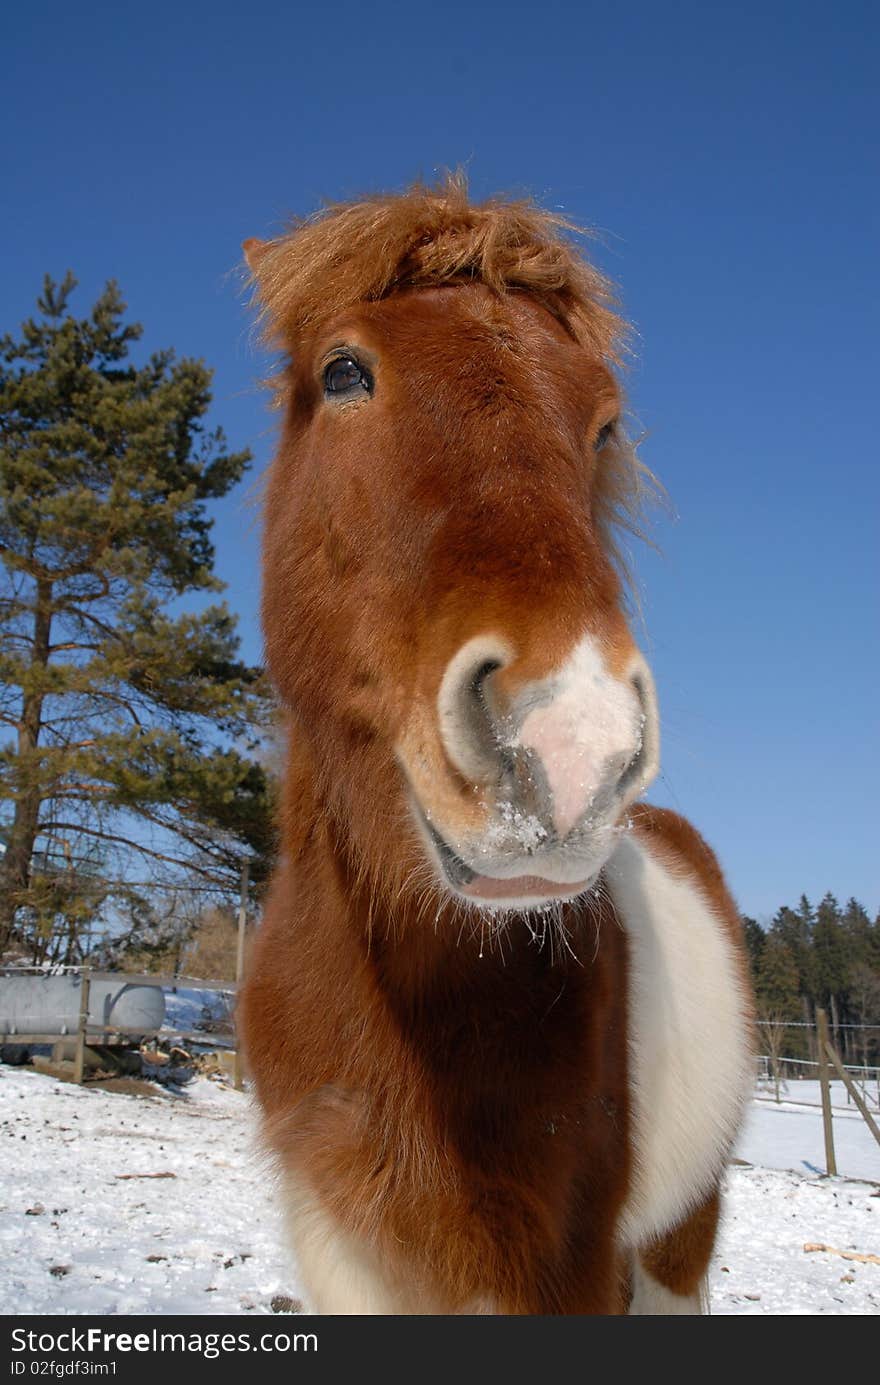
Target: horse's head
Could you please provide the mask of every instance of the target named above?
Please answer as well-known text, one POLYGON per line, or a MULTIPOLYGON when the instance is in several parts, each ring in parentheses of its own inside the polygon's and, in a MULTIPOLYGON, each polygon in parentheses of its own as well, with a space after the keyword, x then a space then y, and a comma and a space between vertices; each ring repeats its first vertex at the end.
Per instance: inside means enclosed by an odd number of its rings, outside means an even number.
POLYGON ((639 472, 620 425, 621 398, 611 368, 620 331, 603 282, 559 232, 560 221, 523 205, 470 206, 460 185, 336 208, 275 241, 245 246, 270 330, 291 357, 281 377, 285 425, 267 493, 263 615, 269 665, 324 804, 368 873, 400 888, 424 888, 426 863, 434 883, 480 907, 531 908, 584 892, 607 859, 626 808, 657 772, 659 732, 651 676, 628 631, 610 528, 636 492, 639 472))

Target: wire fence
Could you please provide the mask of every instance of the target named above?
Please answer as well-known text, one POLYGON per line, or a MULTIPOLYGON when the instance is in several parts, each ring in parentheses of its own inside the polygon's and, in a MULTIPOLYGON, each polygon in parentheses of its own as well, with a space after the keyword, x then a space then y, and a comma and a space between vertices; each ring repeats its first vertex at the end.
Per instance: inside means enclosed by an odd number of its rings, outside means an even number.
MULTIPOLYGON (((756 1096, 758 1100, 765 1100, 821 1109, 820 1064, 816 1061, 801 1058, 779 1057, 763 1054, 758 1057, 756 1084, 756 1096)), ((846 1064, 844 1068, 869 1109, 880 1112, 880 1065, 846 1064)), ((843 1081, 831 1080, 830 1087, 833 1109, 842 1111, 855 1108, 853 1097, 843 1081)))

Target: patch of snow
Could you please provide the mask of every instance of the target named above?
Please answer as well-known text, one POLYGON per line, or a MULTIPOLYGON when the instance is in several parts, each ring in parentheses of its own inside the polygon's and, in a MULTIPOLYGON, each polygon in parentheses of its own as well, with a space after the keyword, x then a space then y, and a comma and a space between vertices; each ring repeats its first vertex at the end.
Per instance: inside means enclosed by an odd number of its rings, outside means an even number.
POLYGON ((808 1179, 793 1172, 734 1166, 729 1170, 721 1229, 710 1271, 711 1312, 716 1315, 790 1315, 877 1314, 880 1310, 880 1265, 858 1263, 826 1251, 806 1252, 803 1245, 819 1243, 843 1250, 877 1254, 880 1249, 880 1199, 874 1186, 837 1179, 808 1179))
POLYGON ((157 1090, 155 1098, 77 1087, 28 1070, 0 1067, 0 1312, 22 1314, 203 1314, 270 1313, 274 1295, 300 1296, 283 1242, 272 1176, 255 1142, 255 1115, 248 1097, 201 1077, 176 1096, 157 1090), (45 1208, 41 1214, 26 1215, 35 1205, 45 1208), (173 1172, 174 1178, 149 1176, 173 1172))
MULTIPOLYGON (((751 1164, 780 1169, 792 1169, 811 1176, 825 1171, 825 1154, 822 1118, 820 1109, 762 1100, 752 1102, 735 1151, 736 1155, 751 1164)), ((845 1177, 880 1181, 880 1148, 860 1114, 852 1109, 833 1111, 832 1125, 838 1174, 845 1177)))

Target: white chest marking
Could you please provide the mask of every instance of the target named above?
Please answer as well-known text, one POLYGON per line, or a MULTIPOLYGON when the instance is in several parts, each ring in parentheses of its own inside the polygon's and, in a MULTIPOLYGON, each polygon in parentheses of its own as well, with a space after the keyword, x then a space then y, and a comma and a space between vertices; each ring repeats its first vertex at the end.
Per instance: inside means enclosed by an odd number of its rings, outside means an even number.
POLYGON ((712 1190, 733 1142, 755 1077, 749 1039, 748 1006, 732 942, 696 883, 664 866, 634 835, 623 839, 605 870, 610 890, 630 945, 630 1019, 631 1091, 635 1164, 633 1186, 622 1221, 622 1239, 636 1246, 680 1221, 712 1190))

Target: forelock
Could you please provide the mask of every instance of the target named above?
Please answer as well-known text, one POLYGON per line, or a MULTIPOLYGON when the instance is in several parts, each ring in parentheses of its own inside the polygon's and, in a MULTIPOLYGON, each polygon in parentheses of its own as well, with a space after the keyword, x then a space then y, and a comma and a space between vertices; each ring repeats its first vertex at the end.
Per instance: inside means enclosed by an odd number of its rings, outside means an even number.
POLYGON ((531 202, 493 199, 477 204, 469 201, 466 182, 461 175, 451 175, 433 188, 417 183, 404 193, 330 205, 311 217, 294 222, 287 233, 261 246, 251 278, 265 338, 273 345, 293 354, 300 339, 329 319, 362 303, 374 302, 401 290, 477 280, 500 294, 512 291, 527 293, 544 305, 573 338, 600 360, 620 364, 627 327, 616 310, 611 283, 585 259, 572 239, 583 232, 565 217, 542 210, 531 202))

